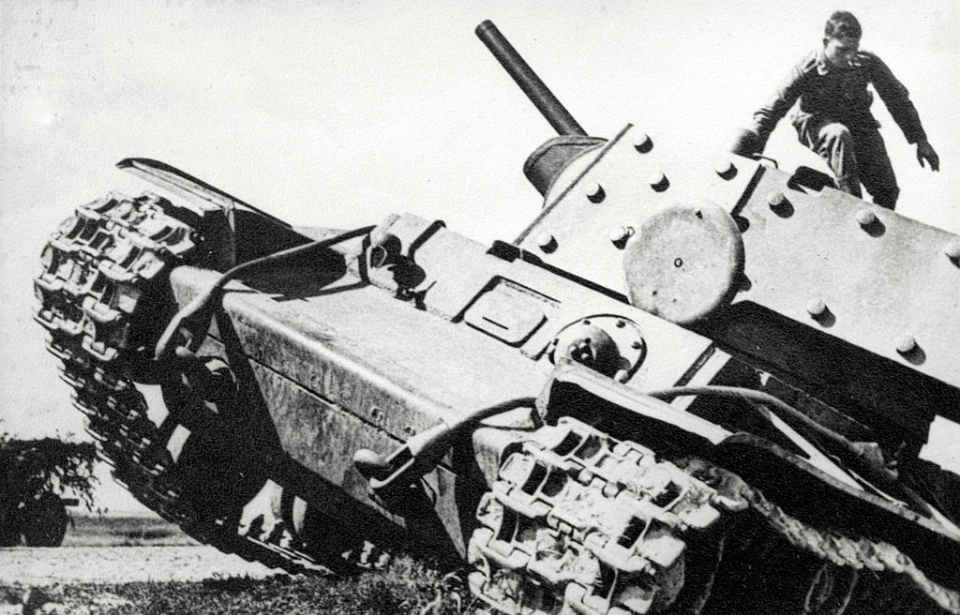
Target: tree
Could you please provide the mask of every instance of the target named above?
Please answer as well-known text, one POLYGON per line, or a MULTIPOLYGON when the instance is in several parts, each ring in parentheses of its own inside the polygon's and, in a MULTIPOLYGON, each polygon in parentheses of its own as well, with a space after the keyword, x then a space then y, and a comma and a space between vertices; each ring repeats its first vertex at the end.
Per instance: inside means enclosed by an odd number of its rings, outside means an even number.
POLYGON ((62 539, 68 520, 61 495, 65 493, 72 494, 90 510, 94 510, 93 489, 98 482, 93 473, 96 454, 95 444, 63 441, 57 438, 46 438, 34 440, 17 440, 4 430, 0 435, 0 545, 18 544, 22 533, 27 539, 27 543, 55 547, 62 539))

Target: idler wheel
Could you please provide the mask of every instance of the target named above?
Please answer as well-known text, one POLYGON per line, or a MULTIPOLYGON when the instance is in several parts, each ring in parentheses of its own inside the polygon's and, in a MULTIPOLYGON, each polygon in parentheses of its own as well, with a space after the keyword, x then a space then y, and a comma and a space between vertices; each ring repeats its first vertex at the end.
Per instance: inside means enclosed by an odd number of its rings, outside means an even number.
POLYGON ((623 261, 629 297, 632 304, 650 313, 679 324, 693 324, 706 318, 731 301, 736 292, 744 264, 744 251, 741 233, 731 216, 717 205, 706 203, 673 206, 662 210, 647 220, 627 247, 623 261))

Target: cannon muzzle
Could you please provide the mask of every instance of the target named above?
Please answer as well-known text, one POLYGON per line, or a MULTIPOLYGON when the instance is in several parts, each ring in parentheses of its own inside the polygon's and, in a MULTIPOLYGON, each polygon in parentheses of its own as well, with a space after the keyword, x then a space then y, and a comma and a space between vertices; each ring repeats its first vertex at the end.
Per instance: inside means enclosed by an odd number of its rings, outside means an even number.
POLYGON ((487 47, 540 112, 560 135, 587 135, 584 130, 492 22, 487 19, 476 28, 476 34, 487 47))

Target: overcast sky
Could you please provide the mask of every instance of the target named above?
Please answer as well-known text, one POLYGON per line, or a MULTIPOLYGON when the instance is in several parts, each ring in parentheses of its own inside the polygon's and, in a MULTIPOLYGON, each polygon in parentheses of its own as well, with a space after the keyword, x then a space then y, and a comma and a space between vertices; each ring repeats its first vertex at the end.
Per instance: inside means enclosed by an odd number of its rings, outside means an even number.
MULTIPOLYGON (((512 240, 540 209, 539 198, 520 173, 525 156, 553 134, 473 34, 476 24, 492 18, 590 134, 610 137, 627 123, 635 123, 666 147, 719 149, 797 60, 820 44, 824 19, 837 7, 853 11, 865 27, 862 46, 879 54, 910 90, 930 139, 942 158, 940 174, 920 168, 910 147, 879 101, 874 105, 902 187, 899 212, 960 233, 960 78, 960 1, 886 1, 824 2, 670 0, 526 2, 428 2, 106 1, 0 1, 0 300, 0 416, 6 429, 25 437, 83 432, 80 414, 69 407, 69 388, 56 378, 56 360, 43 350, 43 330, 32 321, 32 281, 45 238, 74 207, 117 189, 133 194, 149 187, 112 166, 123 157, 142 156, 164 160, 292 223, 343 228, 378 222, 388 213, 407 211, 445 220, 451 228, 481 241, 512 240)), ((789 170, 799 164, 823 168, 784 121, 766 150, 789 170)))

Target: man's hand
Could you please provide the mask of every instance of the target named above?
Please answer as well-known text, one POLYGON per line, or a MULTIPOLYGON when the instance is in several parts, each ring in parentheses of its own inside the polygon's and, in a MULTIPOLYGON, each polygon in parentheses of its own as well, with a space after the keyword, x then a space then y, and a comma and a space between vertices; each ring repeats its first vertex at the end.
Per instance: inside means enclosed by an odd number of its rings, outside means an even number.
POLYGON ((733 135, 727 146, 727 150, 736 154, 747 157, 751 157, 755 154, 762 154, 764 149, 764 143, 760 136, 752 130, 748 129, 738 129, 733 135))
POLYGON ((917 142, 917 158, 922 168, 925 167, 924 161, 928 162, 932 171, 939 171, 939 158, 936 152, 927 140, 921 140, 917 142))

